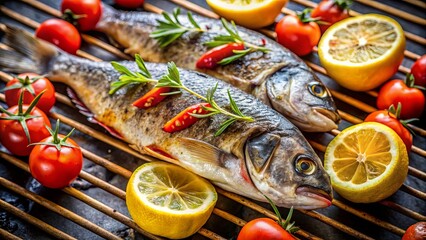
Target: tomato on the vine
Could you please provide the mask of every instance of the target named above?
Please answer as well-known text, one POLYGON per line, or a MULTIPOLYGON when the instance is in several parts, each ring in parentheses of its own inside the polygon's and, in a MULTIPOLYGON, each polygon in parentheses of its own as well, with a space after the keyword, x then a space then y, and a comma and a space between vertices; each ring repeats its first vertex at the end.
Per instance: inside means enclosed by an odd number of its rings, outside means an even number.
POLYGON ((18 104, 19 97, 22 91, 24 91, 23 102, 25 104, 29 104, 33 101, 34 97, 44 91, 44 93, 38 102, 36 106, 40 109, 46 113, 48 113, 55 103, 55 89, 52 83, 46 78, 38 75, 34 73, 23 73, 14 78, 8 82, 4 90, 5 92, 6 102, 9 107, 13 106, 18 104))
POLYGON ((118 6, 126 8, 135 8, 143 6, 144 0, 116 0, 114 1, 118 6))
POLYGON ((102 12, 101 1, 99 0, 63 0, 61 6, 61 11, 64 15, 65 20, 69 21, 82 31, 89 31, 94 29, 101 16, 102 12))
POLYGON ((294 240, 295 238, 281 226, 275 221, 269 218, 259 218, 253 220, 249 222, 243 227, 238 236, 237 240, 256 240, 260 239, 277 240, 294 240))
POLYGON ((44 186, 51 188, 62 188, 67 186, 76 179, 82 169, 83 159, 82 152, 78 144, 73 140, 68 137, 72 134, 72 130, 67 136, 58 133, 59 131, 59 119, 57 122, 55 131, 50 130, 53 134, 36 144, 29 157, 29 166, 32 176, 44 186))
POLYGON ((376 122, 381 123, 389 127, 395 131, 399 136, 402 140, 406 146, 407 152, 411 150, 413 140, 410 132, 398 118, 399 110, 400 112, 401 105, 399 105, 398 110, 394 111, 395 110, 392 106, 389 110, 381 110, 375 111, 371 113, 366 117, 364 121, 367 122, 376 122))
POLYGON ((46 114, 35 106, 42 93, 36 96, 31 105, 23 105, 22 100, 23 94, 22 94, 18 105, 5 110, 0 116, 0 141, 2 145, 14 155, 23 156, 28 156, 34 147, 32 146, 27 146, 31 143, 40 141, 50 135, 45 126, 50 126, 50 122, 46 114))
POLYGON ((276 26, 275 31, 277 35, 277 41, 282 45, 299 56, 303 56, 308 54, 312 52, 314 46, 318 44, 321 34, 320 29, 317 23, 313 19, 305 17, 309 10, 305 10, 300 14, 296 16, 288 15, 284 17, 278 22, 276 26))
POLYGON ((349 17, 349 8, 352 2, 351 0, 322 0, 313 10, 311 13, 311 18, 316 18, 325 23, 319 25, 322 34, 333 24, 344 19, 349 17))
POLYGON ((414 81, 412 77, 406 79, 406 83, 402 80, 396 79, 388 82, 382 86, 378 94, 377 101, 377 107, 380 109, 388 109, 392 105, 397 106, 400 102, 402 106, 401 115, 401 119, 417 118, 421 116, 425 106, 425 97, 423 93, 418 89, 413 87, 414 81))
POLYGON ((49 19, 40 24, 35 33, 35 36, 42 39, 47 41, 57 46, 61 49, 67 52, 75 55, 77 51, 80 47, 81 43, 81 38, 79 33, 77 29, 70 23, 64 20, 60 19, 49 19))
POLYGON ((422 240, 426 239, 426 222, 417 222, 409 227, 404 234, 401 240, 422 240))
POLYGON ((411 69, 411 73, 413 76, 415 80, 415 82, 414 84, 419 86, 426 87, 426 55, 423 55, 423 56, 416 60, 414 64, 412 65, 411 69))

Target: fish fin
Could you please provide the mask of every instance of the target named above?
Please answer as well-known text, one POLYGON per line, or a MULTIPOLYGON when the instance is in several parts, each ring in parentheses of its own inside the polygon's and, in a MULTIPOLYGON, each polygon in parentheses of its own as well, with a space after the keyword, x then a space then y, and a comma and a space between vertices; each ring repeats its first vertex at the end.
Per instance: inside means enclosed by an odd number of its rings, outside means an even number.
POLYGON ((55 46, 43 40, 35 38, 33 35, 21 29, 1 24, 0 29, 6 33, 4 44, 11 49, 0 49, 0 68, 2 71, 15 72, 33 72, 39 74, 45 74, 49 72, 51 64, 51 60, 55 58, 62 52, 55 47, 55 46))
POLYGON ((116 41, 113 37, 109 36, 107 36, 108 39, 110 44, 117 48, 122 49, 123 47, 121 44, 116 41))
POLYGON ((124 140, 123 136, 117 131, 113 128, 109 126, 108 126, 96 119, 94 115, 88 108, 79 98, 75 92, 75 91, 70 88, 67 88, 66 91, 71 100, 80 113, 87 117, 87 120, 92 123, 98 124, 106 130, 112 135, 117 138, 124 140))
POLYGON ((175 163, 175 165, 178 161, 178 160, 173 158, 171 155, 159 148, 153 145, 149 145, 151 146, 146 146, 142 148, 142 151, 148 155, 170 163, 175 163))
POLYGON ((177 141, 182 149, 184 149, 187 153, 191 155, 193 159, 197 161, 208 162, 214 165, 218 166, 223 167, 226 160, 230 157, 235 158, 232 154, 226 152, 210 144, 203 141, 198 140, 189 138, 178 138, 177 141))

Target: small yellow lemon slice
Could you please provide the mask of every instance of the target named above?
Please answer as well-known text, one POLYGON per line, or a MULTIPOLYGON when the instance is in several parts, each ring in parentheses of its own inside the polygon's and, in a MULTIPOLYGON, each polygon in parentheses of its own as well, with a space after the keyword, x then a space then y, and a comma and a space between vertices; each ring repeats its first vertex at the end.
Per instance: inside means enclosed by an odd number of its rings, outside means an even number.
POLYGON ((353 202, 360 203, 368 203, 380 201, 388 197, 398 190, 403 183, 408 173, 408 157, 405 145, 398 135, 391 129, 383 124, 372 122, 366 122, 348 128, 344 130, 331 141, 326 150, 324 160, 325 169, 330 176, 333 188, 343 197, 353 202))
POLYGON ((145 164, 136 169, 128 182, 126 194, 126 202, 130 215, 141 228, 153 234, 162 236, 173 239, 185 238, 195 233, 205 224, 214 208, 217 198, 217 194, 214 187, 206 180, 178 166, 160 162, 154 162, 145 164))
POLYGON ((366 91, 377 87, 395 74, 404 57, 405 43, 405 37, 402 28, 396 21, 389 17, 377 14, 366 14, 355 17, 347 18, 332 25, 323 35, 318 46, 318 52, 321 63, 332 78, 342 86, 355 91, 366 91))
POLYGON ((274 23, 276 17, 278 16, 282 9, 289 0, 207 0, 208 5, 211 7, 214 12, 223 17, 229 20, 233 20, 235 23, 245 27, 255 29, 267 26, 274 23))

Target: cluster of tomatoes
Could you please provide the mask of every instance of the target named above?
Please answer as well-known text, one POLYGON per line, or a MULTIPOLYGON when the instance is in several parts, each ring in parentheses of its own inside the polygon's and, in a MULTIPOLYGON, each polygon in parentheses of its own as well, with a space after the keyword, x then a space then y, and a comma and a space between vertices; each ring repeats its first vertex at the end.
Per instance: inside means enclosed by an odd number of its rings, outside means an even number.
POLYGON ((13 154, 19 156, 29 156, 29 166, 32 176, 40 182, 44 186, 52 188, 61 188, 67 186, 75 179, 76 179, 82 168, 83 159, 81 150, 77 143, 66 136, 58 134, 59 122, 57 123, 55 132, 52 130, 50 122, 46 114, 48 113, 55 103, 55 91, 54 87, 48 79, 31 73, 26 74, 21 74, 7 83, 5 90, 6 103, 10 107, 6 110, 1 107, 0 124, 0 143, 13 154))
MULTIPOLYGON (((80 48, 81 42, 81 37, 78 31, 87 31, 94 30, 98 21, 100 20, 102 13, 102 5, 100 0, 87 0, 83 1, 79 0, 63 0, 61 6, 61 10, 64 19, 56 19, 56 18, 47 20, 40 24, 35 33, 37 37, 54 44, 64 51, 75 55, 80 48)), ((115 0, 115 4, 121 7, 128 8, 136 8, 142 6, 145 0, 115 0)))

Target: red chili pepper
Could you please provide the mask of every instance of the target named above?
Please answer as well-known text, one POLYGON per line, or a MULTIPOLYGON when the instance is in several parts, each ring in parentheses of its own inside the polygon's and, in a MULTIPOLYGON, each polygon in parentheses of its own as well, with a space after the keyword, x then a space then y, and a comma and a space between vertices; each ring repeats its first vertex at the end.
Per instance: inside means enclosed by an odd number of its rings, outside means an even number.
POLYGON ((206 68, 210 69, 215 67, 219 61, 220 61, 225 58, 229 57, 235 54, 233 51, 236 50, 244 50, 244 44, 242 43, 229 43, 227 44, 221 45, 213 48, 201 56, 198 60, 196 64, 197 69, 198 68, 206 68))
POLYGON ((163 99, 167 97, 167 95, 161 95, 162 93, 166 93, 171 91, 171 87, 157 87, 152 89, 147 93, 143 96, 134 102, 133 103, 132 105, 139 108, 143 109, 147 109, 151 107, 155 106, 160 103, 163 99))
POLYGON ((192 125, 199 120, 198 119, 198 118, 191 116, 190 113, 199 114, 207 114, 208 112, 202 106, 206 107, 210 107, 212 106, 208 103, 201 103, 194 105, 187 108, 181 112, 172 119, 167 122, 163 127, 163 130, 167 132, 171 133, 185 129, 192 125))

